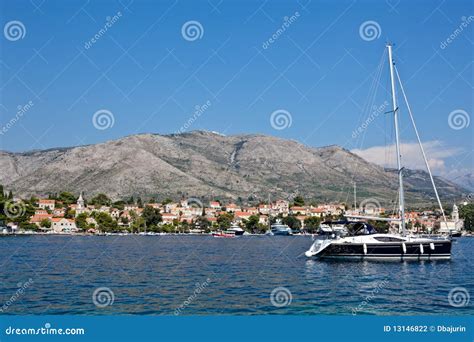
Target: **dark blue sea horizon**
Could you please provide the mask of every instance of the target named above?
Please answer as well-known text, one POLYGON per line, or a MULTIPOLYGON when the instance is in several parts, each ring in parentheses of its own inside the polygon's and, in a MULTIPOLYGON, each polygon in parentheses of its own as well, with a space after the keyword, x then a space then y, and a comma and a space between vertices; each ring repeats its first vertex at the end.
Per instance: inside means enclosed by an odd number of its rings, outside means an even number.
POLYGON ((37 236, 12 236, 0 238, 0 314, 28 315, 32 314, 127 315, 247 315, 270 314, 311 315, 319 314, 366 315, 472 315, 474 311, 470 295, 474 294, 473 268, 473 238, 458 238, 453 244, 452 261, 416 261, 396 262, 311 260, 303 255, 312 242, 308 236, 279 237, 255 236, 221 239, 208 236, 37 236))

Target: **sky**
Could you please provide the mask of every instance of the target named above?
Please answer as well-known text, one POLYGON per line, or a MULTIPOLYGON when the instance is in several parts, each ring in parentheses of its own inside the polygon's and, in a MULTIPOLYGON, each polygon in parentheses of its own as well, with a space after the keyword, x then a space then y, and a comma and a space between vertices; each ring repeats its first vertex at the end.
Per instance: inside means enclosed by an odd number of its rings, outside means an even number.
MULTIPOLYGON (((196 130, 215 131, 226 135, 258 133, 296 140, 308 146, 340 145, 380 165, 394 166, 393 134, 388 63, 385 44, 394 43, 394 59, 434 173, 458 180, 473 172, 473 100, 474 10, 472 1, 310 1, 306 0, 292 1, 149 1, 127 0, 79 1, 1 0, 0 16, 3 34, 0 38, 0 150, 16 152, 97 143, 139 133, 167 134, 196 130)), ((407 167, 423 168, 423 162, 401 93, 398 92, 403 161, 407 167)))

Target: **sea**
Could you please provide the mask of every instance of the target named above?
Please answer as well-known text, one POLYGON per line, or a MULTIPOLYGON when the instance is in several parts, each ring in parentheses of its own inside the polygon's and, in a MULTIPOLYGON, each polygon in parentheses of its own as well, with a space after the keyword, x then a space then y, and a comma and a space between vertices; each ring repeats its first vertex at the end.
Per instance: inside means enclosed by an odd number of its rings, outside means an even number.
POLYGON ((303 254, 312 244, 311 236, 244 236, 233 238, 217 238, 210 236, 177 235, 149 236, 130 235, 124 236, 79 236, 31 235, 0 237, 0 314, 27 315, 61 315, 66 314, 89 315, 260 315, 275 314, 300 315, 474 315, 474 287, 473 270, 474 238, 464 237, 455 239, 452 249, 452 261, 342 261, 309 259, 303 254))

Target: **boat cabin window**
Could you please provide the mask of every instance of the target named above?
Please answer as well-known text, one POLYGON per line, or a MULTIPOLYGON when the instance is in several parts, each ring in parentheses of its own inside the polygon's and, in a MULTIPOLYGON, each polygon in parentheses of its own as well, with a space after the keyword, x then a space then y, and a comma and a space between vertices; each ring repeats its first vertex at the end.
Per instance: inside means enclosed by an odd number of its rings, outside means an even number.
POLYGON ((377 233, 375 229, 375 228, 368 224, 363 222, 354 222, 356 223, 351 223, 348 227, 351 233, 351 235, 366 235, 375 234, 377 233))
POLYGON ((383 236, 385 237, 374 237, 374 239, 375 239, 382 242, 401 242, 405 240, 399 238, 393 237, 387 237, 383 236))

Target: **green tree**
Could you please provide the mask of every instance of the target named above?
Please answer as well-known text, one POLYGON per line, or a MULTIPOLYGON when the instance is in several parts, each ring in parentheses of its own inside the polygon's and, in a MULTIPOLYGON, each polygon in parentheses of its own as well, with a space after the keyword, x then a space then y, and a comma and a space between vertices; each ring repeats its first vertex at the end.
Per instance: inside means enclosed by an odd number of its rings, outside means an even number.
POLYGON ((159 209, 154 208, 151 206, 147 205, 143 210, 142 214, 142 218, 145 220, 147 228, 151 228, 158 225, 162 220, 162 216, 159 210, 159 209))
POLYGON ((71 208, 68 206, 67 208, 66 206, 64 217, 70 219, 74 218, 75 214, 75 211, 71 208))
POLYGON ((120 210, 124 210, 125 205, 125 201, 121 200, 119 201, 117 201, 112 204, 113 207, 116 208, 120 210))
POLYGON ((305 201, 303 197, 298 195, 299 196, 294 197, 293 202, 293 206, 304 206, 305 202, 305 201))
POLYGON ((464 229, 468 231, 473 231, 474 229, 474 203, 470 203, 468 204, 460 207, 459 212, 460 218, 464 220, 464 229))
POLYGON ((75 195, 69 192, 61 192, 58 197, 58 200, 64 203, 66 206, 74 203, 78 200, 77 199, 75 195))
POLYGON ((93 205, 97 208, 99 208, 102 206, 110 206, 111 202, 110 198, 106 195, 102 193, 99 193, 90 200, 89 203, 93 205))
POLYGON ((304 221, 304 225, 306 230, 311 233, 315 233, 318 229, 321 221, 319 217, 313 216, 309 217, 307 217, 304 221))
POLYGON ((189 232, 190 226, 189 222, 185 220, 186 221, 181 222, 178 226, 178 231, 181 233, 189 232))
POLYGON ((132 232, 138 233, 136 232, 141 232, 145 231, 145 220, 141 217, 135 216, 135 218, 134 218, 130 228, 132 232))
POLYGON ((76 226, 80 229, 85 230, 87 230, 88 226, 87 220, 88 216, 86 213, 80 213, 75 219, 76 226))
POLYGON ((377 232, 382 233, 387 233, 389 230, 389 222, 386 221, 370 220, 369 219, 368 223, 375 228, 377 232))
POLYGON ((209 228, 210 224, 208 219, 204 216, 199 216, 195 223, 198 228, 204 230, 207 232, 209 232, 209 228))
POLYGON ((38 230, 38 226, 36 224, 27 222, 20 222, 19 225, 20 229, 24 230, 29 231, 29 230, 36 231, 38 230))
POLYGON ((259 219, 260 219, 258 215, 251 215, 245 222, 245 226, 247 231, 254 233, 258 232, 260 230, 259 225, 259 219))
POLYGON ((169 198, 167 198, 163 200, 161 204, 164 205, 171 203, 172 203, 172 200, 169 198))
POLYGON ((231 213, 223 212, 225 213, 220 214, 217 219, 218 227, 221 229, 226 229, 230 228, 232 222, 234 218, 233 214, 231 213))
POLYGON ((293 215, 288 215, 282 219, 282 223, 288 225, 291 229, 296 230, 300 229, 301 227, 301 223, 299 219, 298 219, 293 215))
POLYGON ((112 232, 117 230, 118 229, 118 225, 117 223, 108 213, 104 212, 99 212, 96 216, 96 220, 98 227, 101 231, 108 232, 112 232))
POLYGON ((46 219, 41 220, 40 225, 40 227, 47 228, 51 228, 51 222, 50 220, 45 218, 46 219))

